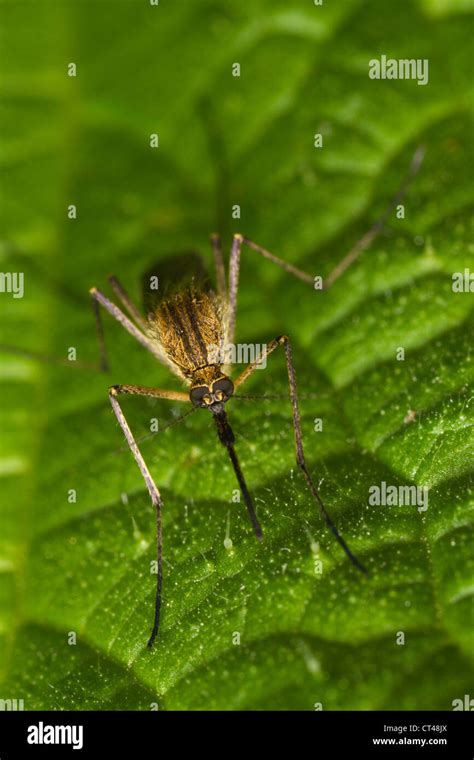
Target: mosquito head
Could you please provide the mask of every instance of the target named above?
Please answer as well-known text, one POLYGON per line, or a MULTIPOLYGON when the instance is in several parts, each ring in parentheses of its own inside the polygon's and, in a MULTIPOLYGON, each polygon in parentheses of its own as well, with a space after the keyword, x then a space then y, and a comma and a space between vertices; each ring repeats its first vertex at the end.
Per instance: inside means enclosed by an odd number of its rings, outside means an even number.
POLYGON ((222 375, 211 383, 197 383, 193 384, 190 390, 190 399, 194 406, 208 409, 215 414, 221 414, 225 404, 233 393, 234 387, 232 381, 226 375, 222 375))

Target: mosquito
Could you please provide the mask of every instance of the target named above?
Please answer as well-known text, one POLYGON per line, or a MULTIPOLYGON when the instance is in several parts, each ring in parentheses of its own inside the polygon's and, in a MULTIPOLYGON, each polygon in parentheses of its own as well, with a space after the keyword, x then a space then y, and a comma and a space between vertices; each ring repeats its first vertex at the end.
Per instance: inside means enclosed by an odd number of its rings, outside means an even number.
MULTIPOLYGON (((121 407, 119 398, 129 394, 191 404, 191 411, 202 409, 211 414, 219 440, 229 456, 256 538, 261 542, 263 534, 251 493, 247 485, 235 448, 235 436, 226 413, 226 405, 270 355, 279 348, 283 349, 285 357, 297 463, 313 501, 325 523, 350 561, 360 571, 366 574, 367 570, 351 550, 332 519, 307 466, 303 446, 301 420, 291 342, 288 335, 280 335, 264 345, 264 351, 235 377, 230 378, 231 368, 212 354, 209 347, 233 345, 235 333, 241 252, 243 245, 276 264, 289 274, 313 287, 314 277, 282 259, 241 234, 234 234, 227 273, 219 234, 211 235, 215 270, 215 289, 207 280, 199 257, 190 255, 182 262, 190 275, 188 283, 174 289, 153 291, 145 289, 145 316, 139 311, 115 275, 109 277, 109 283, 127 314, 95 287, 90 289, 100 347, 102 369, 108 368, 100 306, 104 308, 140 343, 188 387, 187 392, 135 385, 112 385, 108 392, 113 411, 143 477, 156 514, 157 574, 154 619, 147 647, 152 648, 159 630, 163 582, 162 497, 143 457, 121 407)), ((324 289, 330 287, 370 244, 404 194, 408 183, 417 172, 423 157, 423 149, 419 148, 414 155, 406 178, 382 215, 363 237, 324 280, 324 289)), ((153 275, 149 272, 144 281, 150 283, 153 275)), ((162 263, 161 272, 168 266, 162 263)))

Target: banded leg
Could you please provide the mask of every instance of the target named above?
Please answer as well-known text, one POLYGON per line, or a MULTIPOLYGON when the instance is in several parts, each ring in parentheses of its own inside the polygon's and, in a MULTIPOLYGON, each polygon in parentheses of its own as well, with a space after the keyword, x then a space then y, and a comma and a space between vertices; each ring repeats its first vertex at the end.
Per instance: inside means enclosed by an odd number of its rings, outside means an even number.
POLYGON ((292 356, 291 344, 288 336, 283 335, 276 338, 267 344, 264 356, 253 362, 234 380, 234 387, 238 388, 253 374, 259 363, 282 344, 285 350, 289 387, 293 418, 294 435, 296 454, 296 462, 303 474, 307 485, 314 499, 327 526, 332 532, 340 545, 350 560, 361 571, 367 574, 367 571, 350 549, 330 516, 306 465, 303 447, 301 423, 298 401, 296 379, 292 356))
POLYGON ((150 473, 129 426, 117 398, 118 395, 128 393, 177 400, 188 400, 187 394, 174 394, 168 391, 132 385, 117 386, 109 388, 109 399, 116 417, 120 425, 137 464, 143 477, 156 512, 157 542, 156 546, 157 554, 157 579, 154 620, 151 634, 147 646, 152 647, 158 632, 160 619, 162 584, 162 557, 163 553, 162 538, 162 510, 163 502, 159 491, 150 473), (183 395, 184 399, 177 397, 183 395))

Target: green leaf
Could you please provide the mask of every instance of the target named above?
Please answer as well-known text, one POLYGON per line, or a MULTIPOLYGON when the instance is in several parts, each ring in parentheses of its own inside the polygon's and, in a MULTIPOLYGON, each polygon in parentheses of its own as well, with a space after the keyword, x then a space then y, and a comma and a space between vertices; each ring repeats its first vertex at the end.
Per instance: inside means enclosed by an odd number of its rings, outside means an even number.
POLYGON ((300 394, 305 449, 309 467, 342 534, 370 571, 366 578, 351 565, 323 523, 295 465, 284 356, 276 352, 248 384, 249 395, 282 395, 265 401, 233 400, 228 406, 243 470, 253 493, 266 539, 255 541, 243 505, 232 501, 237 485, 208 415, 199 412, 172 426, 183 410, 178 403, 127 398, 123 407, 164 498, 164 578, 162 626, 155 650, 145 648, 153 617, 155 519, 144 484, 109 407, 107 385, 126 382, 177 388, 175 379, 106 317, 106 335, 112 365, 109 377, 71 364, 40 363, 5 351, 2 355, 0 590, 0 697, 24 699, 26 709, 312 709, 446 709, 472 686, 472 410, 473 296, 452 291, 452 274, 474 266, 471 228, 472 102, 468 6, 440 0, 386 4, 356 0, 318 6, 306 1, 159 2, 47 3, 3 3, 3 39, 2 271, 25 272, 25 298, 1 292, 2 343, 62 358, 75 346, 79 362, 95 362, 97 355, 88 291, 113 271, 136 298, 140 274, 157 258, 194 247, 212 260, 207 238, 217 228, 227 237, 238 230, 311 274, 325 276, 383 211, 405 175, 416 147, 425 144, 426 158, 404 201, 405 218, 392 217, 371 247, 325 294, 311 289, 248 250, 243 252, 237 339, 261 344, 284 332, 291 336, 300 394), (380 56, 429 59, 429 82, 368 79, 368 61, 380 56), (428 508, 369 505, 370 488, 381 483, 429 488, 428 508), (151 417, 159 419, 160 433, 148 436, 151 417), (159 149, 148 147, 151 133, 159 134, 159 149), (77 220, 67 219, 68 205, 77 205, 77 220), (323 134, 323 149, 314 148, 314 133, 323 134), (68 63, 77 63, 77 77, 67 77, 68 63), (241 220, 231 219, 233 205, 241 205, 241 220), (241 63, 241 78, 231 76, 234 62, 241 63))

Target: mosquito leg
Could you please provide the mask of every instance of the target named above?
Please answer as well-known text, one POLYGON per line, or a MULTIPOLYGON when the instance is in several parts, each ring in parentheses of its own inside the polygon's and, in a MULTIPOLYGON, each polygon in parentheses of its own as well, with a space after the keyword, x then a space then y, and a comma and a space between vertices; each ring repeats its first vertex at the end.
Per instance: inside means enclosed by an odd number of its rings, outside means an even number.
MULTIPOLYGON (((252 375, 259 365, 264 363, 269 355, 280 345, 279 338, 276 338, 265 345, 263 353, 256 359, 248 364, 246 368, 232 381, 235 390, 241 386, 252 375)), ((237 399, 239 397, 236 393, 237 399)))
POLYGON ((100 356, 100 368, 102 372, 108 372, 109 368, 109 364, 108 359, 102 320, 101 317, 99 303, 91 292, 91 303, 93 311, 100 356))
MULTIPOLYGON (((292 356, 291 345, 288 336, 280 336, 266 345, 265 357, 271 353, 282 344, 285 350, 290 396, 292 408, 294 433, 297 464, 303 474, 309 489, 316 503, 325 522, 348 557, 355 566, 363 572, 367 572, 365 568, 351 551, 329 514, 310 475, 306 465, 303 447, 301 423, 298 401, 296 379, 292 356)), ((259 359, 251 363, 234 381, 234 387, 236 388, 243 384, 257 368, 258 364, 264 359, 260 356, 259 359)))
POLYGON ((153 343, 139 328, 135 326, 125 314, 99 290, 94 287, 90 290, 96 321, 97 330, 102 357, 102 363, 105 357, 106 366, 107 364, 102 322, 100 315, 99 304, 103 306, 134 338, 152 353, 160 360, 162 360, 162 356, 156 348, 153 343))
MULTIPOLYGON (((227 449, 232 464, 245 500, 249 516, 257 538, 261 540, 263 536, 261 527, 258 521, 252 499, 248 490, 234 447, 234 435, 224 413, 215 417, 220 440, 227 449)), ((118 385, 112 387, 109 392, 114 395, 121 394, 134 394, 179 401, 189 401, 188 393, 171 391, 166 390, 133 385, 118 385)))
MULTIPOLYGON (((235 330, 236 314, 240 261, 240 253, 242 243, 255 251, 304 283, 314 286, 314 276, 285 261, 253 241, 241 235, 234 235, 229 266, 229 311, 228 338, 229 342, 233 342, 235 330)), ((421 165, 424 155, 424 149, 421 145, 414 154, 407 174, 382 215, 356 244, 351 250, 336 266, 324 280, 323 289, 327 290, 356 259, 367 249, 374 239, 381 231, 393 210, 402 200, 411 182, 416 175, 421 165)))
POLYGON ((228 343, 233 343, 235 333, 236 317, 240 262, 241 244, 242 246, 243 236, 239 234, 234 234, 233 239, 230 256, 229 269, 228 316, 227 332, 226 339, 228 343))
POLYGON ((283 260, 244 236, 242 242, 252 249, 261 254, 265 258, 271 261, 284 270, 307 284, 314 285, 314 277, 298 268, 290 263, 283 260))
POLYGON ((241 247, 243 243, 294 276, 307 284, 314 285, 314 277, 304 272, 293 265, 281 259, 247 238, 239 234, 235 234, 233 238, 230 257, 229 268, 229 286, 228 301, 229 307, 227 333, 227 341, 233 344, 235 332, 238 288, 239 280, 241 247))
POLYGON ((165 398, 172 398, 169 391, 160 391, 160 389, 152 389, 139 386, 114 386, 109 389, 109 398, 116 417, 120 425, 137 464, 143 477, 156 512, 157 540, 157 580, 153 628, 148 643, 148 648, 152 647, 158 632, 160 617, 162 585, 162 516, 161 518, 163 504, 160 493, 150 473, 136 442, 116 396, 123 393, 133 393, 141 395, 165 398))
MULTIPOLYGON (((160 430, 155 432, 151 432, 136 440, 136 442, 138 445, 150 439, 155 437, 159 433, 161 433, 165 430, 178 425, 182 422, 188 417, 198 411, 199 407, 192 407, 183 414, 164 425, 160 426, 160 430)), ((126 450, 125 448, 121 448, 115 453, 119 454, 126 450)))
MULTIPOLYGON (((74 366, 81 369, 92 369, 107 372, 109 368, 104 333, 99 304, 103 306, 118 321, 143 345, 160 359, 161 357, 154 348, 152 343, 126 316, 120 309, 95 288, 91 288, 90 292, 93 312, 99 346, 100 360, 99 367, 83 362, 74 362, 74 366)), ((113 288, 121 300, 143 329, 146 329, 146 322, 132 302, 116 278, 112 276, 109 280, 113 288)), ((16 353, 40 361, 68 365, 72 364, 69 360, 60 358, 50 357, 31 351, 22 350, 12 346, 0 345, 0 348, 10 353, 16 353)))
POLYGON ((111 391, 113 390, 115 394, 130 394, 166 399, 174 401, 189 402, 189 395, 185 392, 173 391, 143 386, 126 384, 128 385, 118 385, 112 386, 111 391))
POLYGON ((211 235, 211 242, 213 251, 216 276, 217 292, 222 296, 226 296, 226 283, 224 262, 223 258, 221 240, 220 236, 215 233, 211 235))
POLYGON ((108 280, 111 286, 124 307, 126 308, 130 316, 132 317, 142 330, 146 331, 147 327, 147 324, 145 319, 131 299, 129 295, 118 279, 115 275, 109 275, 108 280))
POLYGON ((162 501, 159 491, 156 486, 144 460, 135 441, 132 433, 116 397, 117 392, 112 388, 109 392, 110 401, 114 412, 145 481, 147 488, 156 511, 157 535, 157 585, 156 589, 154 621, 152 631, 148 643, 148 647, 152 647, 157 634, 159 626, 161 603, 162 581, 162 523, 161 519, 162 501))
POLYGON ((416 175, 420 167, 423 160, 425 151, 423 146, 419 146, 415 152, 412 158, 408 172, 395 194, 390 201, 382 215, 379 218, 329 274, 324 280, 323 287, 326 291, 369 246, 381 231, 393 210, 402 200, 411 182, 416 175))

